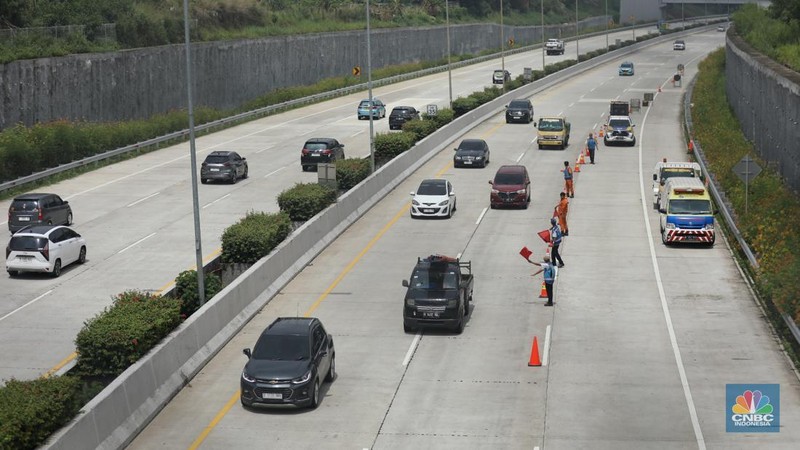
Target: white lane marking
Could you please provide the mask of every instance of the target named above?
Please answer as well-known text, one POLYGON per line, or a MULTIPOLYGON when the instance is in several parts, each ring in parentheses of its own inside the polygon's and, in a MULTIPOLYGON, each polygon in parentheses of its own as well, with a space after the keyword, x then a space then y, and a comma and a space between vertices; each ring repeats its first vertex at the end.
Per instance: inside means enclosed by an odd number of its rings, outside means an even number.
POLYGON ((599 123, 594 123, 594 124, 592 128, 592 129, 596 129, 598 124, 599 123))
POLYGON ((422 332, 418 331, 411 344, 406 354, 402 364, 403 366, 407 366, 410 362, 422 336, 422 332))
POLYGON ((0 222, 0 225, 5 225, 9 222, 5 221, 4 222, 0 222))
POLYGON ((271 172, 265 175, 264 178, 266 178, 286 168, 288 166, 284 166, 271 172))
POLYGON ((457 255, 456 259, 460 259, 462 255, 462 254, 460 251, 457 255))
POLYGON ((119 254, 123 253, 131 248, 148 239, 156 234, 155 232, 147 236, 117 252, 117 254, 119 254))
POLYGON ((259 154, 274 147, 274 145, 270 145, 263 148, 262 149, 255 152, 257 154, 259 154))
POLYGON ((355 137, 365 132, 363 129, 362 131, 360 131, 354 134, 350 135, 351 138, 355 137))
POLYGON ((573 107, 575 103, 574 102, 572 103, 567 107, 569 108, 573 107))
POLYGON ((535 144, 538 140, 538 135, 537 137, 533 139, 530 143, 531 144, 535 144))
POLYGON ((597 87, 593 88, 588 92, 594 92, 596 88, 597 87))
POLYGON ((524 157, 525 153, 526 152, 524 152, 520 154, 518 158, 517 158, 515 162, 519 163, 520 160, 524 157))
POLYGON ((557 115, 558 116, 562 116, 564 112, 562 111, 564 110, 560 111, 557 115))
POLYGON ((372 155, 369 153, 368 154, 362 155, 361 158, 368 158, 372 155))
POLYGON ((39 300, 44 297, 53 292, 52 288, 51 290, 49 290, 43 294, 37 297, 25 304, 19 307, 7 314, 1 317, 0 316, 0 321, 1 321, 7 318, 28 306, 39 300))
POLYGON ((216 203, 230 196, 231 194, 229 193, 225 195, 203 206, 201 209, 204 209, 211 206, 216 203))
POLYGON ((489 208, 485 207, 479 216, 476 222, 476 225, 480 224, 481 221, 486 213, 488 209, 489 208))
POLYGON ((547 366, 549 354, 551 335, 551 325, 547 325, 546 330, 544 345, 542 359, 542 366, 547 366))
POLYGON ((603 117, 605 113, 604 112, 600 114, 601 119, 603 117))
POLYGON ((699 422, 696 409, 678 344, 664 290, 654 246, 654 241, 648 215, 649 208, 648 199, 644 191, 644 177, 642 167, 643 159, 643 146, 645 125, 650 109, 645 112, 642 122, 638 150, 640 192, 643 217, 646 229, 649 248, 663 314, 665 319, 669 337, 686 401, 699 450, 706 450, 704 438, 699 422))
POLYGON ((153 169, 167 165, 184 158, 188 157, 190 155, 184 155, 177 158, 172 159, 162 163, 154 165, 142 170, 135 172, 101 184, 97 185, 93 187, 63 198, 66 200, 68 200, 78 196, 115 183, 134 176, 153 170, 153 169))
POLYGON ((137 204, 147 200, 151 198, 160 194, 160 192, 157 192, 141 199, 131 203, 127 205, 127 207, 131 207, 137 204))

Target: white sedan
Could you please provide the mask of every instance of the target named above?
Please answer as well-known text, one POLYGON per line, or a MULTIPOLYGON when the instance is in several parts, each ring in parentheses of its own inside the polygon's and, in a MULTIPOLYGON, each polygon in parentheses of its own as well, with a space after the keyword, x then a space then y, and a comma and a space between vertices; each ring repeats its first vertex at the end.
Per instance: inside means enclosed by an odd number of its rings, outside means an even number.
POLYGON ((456 209, 456 195, 450 182, 443 179, 427 179, 422 181, 417 191, 410 194, 412 197, 410 214, 412 218, 425 217, 451 217, 456 209))
POLYGON ((42 225, 23 228, 13 235, 6 249, 6 269, 10 276, 14 276, 21 272, 41 272, 48 273, 54 277, 58 277, 64 267, 75 262, 82 264, 86 259, 86 241, 82 236, 67 226, 54 226, 42 225))

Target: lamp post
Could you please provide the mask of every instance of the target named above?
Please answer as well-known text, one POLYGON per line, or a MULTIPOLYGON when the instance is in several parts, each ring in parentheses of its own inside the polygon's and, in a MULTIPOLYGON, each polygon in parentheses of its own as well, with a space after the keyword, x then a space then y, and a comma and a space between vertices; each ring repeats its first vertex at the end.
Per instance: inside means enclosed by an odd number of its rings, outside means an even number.
POLYGON ((199 306, 205 304, 204 279, 204 272, 201 239, 200 217, 197 178, 197 169, 195 139, 192 85, 192 79, 191 75, 192 71, 189 24, 188 0, 183 0, 184 18, 185 49, 186 57, 186 77, 188 104, 189 138, 190 138, 190 155, 192 178, 193 211, 194 223, 195 247, 199 306))
POLYGON ((369 122, 370 164, 370 168, 372 174, 375 170, 374 133, 373 114, 374 103, 373 98, 371 72, 371 55, 370 32, 370 1, 366 0, 366 22, 367 44, 367 66, 368 88, 368 94, 370 107, 369 122))
POLYGON ((579 33, 578 4, 578 0, 575 0, 576 33, 576 60, 580 62, 579 43, 579 33))
POLYGON ((452 82, 451 59, 451 46, 449 14, 449 0, 445 0, 446 12, 447 49, 448 71, 449 97, 449 108, 452 109, 453 94, 452 93, 452 82))
POLYGON ((541 10, 541 22, 542 44, 542 71, 545 67, 545 56, 546 52, 545 43, 545 39, 544 16, 544 0, 540 0, 541 10))
POLYGON ((501 66, 504 76, 503 89, 504 91, 506 87, 505 78, 504 51, 504 38, 503 15, 503 0, 500 0, 500 19, 501 53, 501 66))
POLYGON ((684 30, 685 30, 685 22, 684 7, 684 3, 682 0, 681 5, 681 29, 684 30))
POLYGON ((608 15, 608 0, 605 0, 605 9, 606 29, 606 37, 605 35, 606 41, 606 50, 608 50, 609 44, 609 31, 610 21, 608 15))

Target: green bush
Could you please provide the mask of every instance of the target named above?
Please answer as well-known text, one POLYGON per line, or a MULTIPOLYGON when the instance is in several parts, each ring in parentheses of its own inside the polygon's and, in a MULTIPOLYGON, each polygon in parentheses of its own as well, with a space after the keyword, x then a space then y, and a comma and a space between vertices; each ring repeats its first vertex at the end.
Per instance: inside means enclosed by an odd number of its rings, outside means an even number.
POLYGON ((153 347, 181 323, 180 313, 181 307, 180 300, 139 291, 131 290, 119 294, 113 301, 112 305, 99 314, 85 322, 75 341, 78 355, 77 370, 79 374, 89 376, 117 376, 147 353, 153 347))
POLYGON ((476 108, 479 104, 476 99, 471 96, 467 97, 460 97, 453 100, 452 104, 452 108, 454 112, 455 117, 459 117, 476 108))
MULTIPOLYGON (((181 302, 181 314, 182 318, 187 317, 195 312, 200 306, 199 301, 197 278, 197 270, 187 270, 179 274, 175 281, 174 297, 178 298, 181 302)), ((205 301, 209 300, 223 288, 221 278, 212 272, 204 275, 204 285, 205 301)))
POLYGON ((437 129, 453 121, 455 117, 455 114, 453 110, 448 108, 438 109, 436 116, 430 116, 426 113, 423 113, 422 116, 423 120, 430 120, 435 122, 437 129))
POLYGON ((285 239, 291 233, 291 221, 287 213, 267 213, 261 212, 257 213, 251 211, 237 223, 225 229, 222 236, 222 246, 221 259, 223 263, 229 263, 252 264, 267 255, 285 239))
POLYGON ((477 103, 476 107, 481 105, 487 103, 503 94, 503 89, 495 86, 485 87, 482 91, 478 91, 474 92, 468 96, 475 99, 477 103))
POLYGON ((402 129, 405 132, 411 133, 415 135, 415 140, 418 141, 423 139, 438 129, 436 122, 429 120, 417 120, 415 119, 404 123, 402 129))
POLYGON ((0 449, 33 449, 43 444, 50 435, 72 419, 82 405, 78 404, 79 379, 69 376, 62 376, 23 381, 14 379, 8 380, 4 386, 0 388, 0 449))
POLYGON ((533 71, 533 78, 534 80, 538 80, 545 77, 547 75, 546 71, 537 69, 533 71))
POLYGON ((370 162, 369 158, 353 158, 336 161, 336 176, 338 189, 343 190, 349 190, 370 175, 370 162))
POLYGON ((337 194, 333 189, 316 183, 297 183, 293 187, 281 192, 277 198, 277 201, 281 211, 287 213, 292 221, 305 221, 310 219, 336 201, 337 194))
POLYGON ((375 149, 375 156, 376 160, 384 161, 388 161, 409 149, 416 143, 416 136, 412 133, 403 131, 399 133, 378 133, 375 137, 374 141, 375 149))

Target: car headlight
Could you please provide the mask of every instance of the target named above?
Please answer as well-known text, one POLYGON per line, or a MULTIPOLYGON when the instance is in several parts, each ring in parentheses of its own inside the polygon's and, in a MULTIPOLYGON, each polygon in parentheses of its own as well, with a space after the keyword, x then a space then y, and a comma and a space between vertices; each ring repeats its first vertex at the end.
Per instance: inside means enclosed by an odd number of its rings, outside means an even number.
POLYGON ((457 306, 458 300, 454 299, 451 299, 450 301, 449 299, 447 304, 449 308, 453 308, 457 306))
POLYGON ((253 383, 256 381, 254 377, 252 377, 244 370, 243 369, 242 375, 242 379, 247 382, 252 383, 253 383))
POLYGON ((312 375, 311 370, 310 370, 300 377, 290 380, 294 384, 302 384, 308 382, 312 375))
POLYGON ((628 127, 626 130, 626 131, 631 132, 632 132, 632 127, 628 127))
POLYGON ((455 156, 454 159, 456 160, 460 160, 463 158, 460 156, 455 156))
POLYGON ((498 190, 494 189, 492 189, 491 192, 493 194, 498 194, 499 192, 498 190))
POLYGON ((676 227, 674 223, 667 223, 665 227, 667 229, 675 229, 676 227))
POLYGON ((439 203, 438 206, 445 206, 449 204, 449 199, 447 200, 445 200, 439 203))
POLYGON ((480 160, 484 158, 482 156, 478 156, 474 158, 477 160, 480 160))
POLYGON ((525 194, 527 191, 525 189, 521 189, 516 191, 517 194, 525 194))
POLYGON ((419 206, 419 202, 418 202, 414 199, 412 199, 412 205, 417 206, 419 206))
POLYGON ((714 224, 712 223, 707 223, 704 227, 704 229, 709 230, 714 230, 714 224))
POLYGON ((413 298, 409 298, 407 299, 406 300, 406 305, 411 306, 415 306, 415 300, 413 298))

